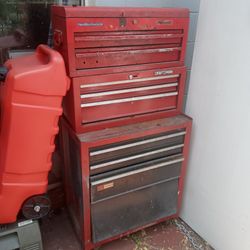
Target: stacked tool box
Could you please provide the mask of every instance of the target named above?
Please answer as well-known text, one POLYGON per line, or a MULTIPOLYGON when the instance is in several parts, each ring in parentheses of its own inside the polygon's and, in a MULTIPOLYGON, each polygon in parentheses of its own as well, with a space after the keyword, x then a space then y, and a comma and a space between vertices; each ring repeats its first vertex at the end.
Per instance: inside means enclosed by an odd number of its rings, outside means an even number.
POLYGON ((169 218, 177 216, 180 207, 191 126, 191 119, 181 113, 186 73, 184 61, 188 31, 189 14, 187 9, 110 8, 88 7, 68 7, 52 6, 54 43, 54 47, 63 55, 71 82, 71 88, 64 102, 64 117, 61 136, 63 144, 65 168, 65 186, 68 207, 79 237, 82 241, 84 249, 92 249, 114 239, 169 218))

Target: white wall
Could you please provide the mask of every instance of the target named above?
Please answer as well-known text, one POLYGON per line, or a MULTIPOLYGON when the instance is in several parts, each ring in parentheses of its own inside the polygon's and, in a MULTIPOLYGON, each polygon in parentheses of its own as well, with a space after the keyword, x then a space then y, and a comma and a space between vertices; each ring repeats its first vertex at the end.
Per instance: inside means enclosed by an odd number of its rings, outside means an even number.
POLYGON ((184 203, 181 217, 213 246, 217 250, 250 250, 250 244, 250 75, 250 0, 202 0, 201 2, 197 33, 188 98, 186 109, 186 113, 194 118, 194 124, 191 145, 191 151, 185 188, 184 203))

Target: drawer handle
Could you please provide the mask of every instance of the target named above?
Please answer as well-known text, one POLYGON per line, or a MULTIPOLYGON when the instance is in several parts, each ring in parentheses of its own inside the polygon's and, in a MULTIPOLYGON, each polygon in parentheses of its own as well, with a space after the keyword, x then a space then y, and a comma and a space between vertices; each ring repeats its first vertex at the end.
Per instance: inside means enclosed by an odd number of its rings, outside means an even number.
POLYGON ((185 145, 183 144, 179 144, 177 145, 168 147, 159 149, 144 153, 131 156, 115 160, 99 164, 91 166, 90 167, 91 170, 93 170, 106 167, 111 165, 125 162, 129 160, 132 160, 148 156, 155 154, 164 152, 176 149, 181 148, 185 145))
POLYGON ((86 94, 82 94, 81 97, 82 99, 86 98, 97 97, 111 95, 135 92, 138 91, 144 91, 158 89, 164 88, 168 88, 178 86, 178 83, 170 83, 168 84, 156 85, 152 86, 144 87, 133 88, 120 90, 108 91, 96 93, 86 94))
POLYGON ((119 99, 112 100, 106 101, 95 102, 91 103, 87 103, 81 104, 81 106, 82 108, 87 107, 92 107, 104 105, 107 105, 120 103, 131 102, 143 100, 153 99, 166 97, 171 96, 177 96, 178 94, 177 90, 176 92, 165 93, 163 94, 150 95, 144 96, 134 97, 119 99))
POLYGON ((179 74, 173 74, 175 75, 170 75, 158 76, 154 77, 140 78, 128 80, 124 80, 109 82, 98 83, 88 84, 84 84, 80 85, 81 90, 83 88, 99 87, 108 86, 123 84, 130 83, 132 83, 146 81, 159 80, 163 79, 167 79, 179 77, 179 74))
POLYGON ((146 167, 141 169, 134 170, 127 173, 125 173, 110 177, 102 179, 102 180, 95 181, 91 183, 91 186, 94 186, 108 182, 109 182, 126 177, 140 173, 145 172, 151 170, 157 169, 161 167, 163 167, 177 163, 185 161, 184 160, 183 156, 182 158, 174 160, 167 162, 165 162, 153 165, 153 166, 146 167))

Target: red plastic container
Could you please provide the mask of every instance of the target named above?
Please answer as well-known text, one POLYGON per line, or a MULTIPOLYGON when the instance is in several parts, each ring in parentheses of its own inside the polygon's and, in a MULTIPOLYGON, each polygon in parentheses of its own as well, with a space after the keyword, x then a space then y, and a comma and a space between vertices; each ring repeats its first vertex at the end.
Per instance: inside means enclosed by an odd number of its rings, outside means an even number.
POLYGON ((69 87, 69 82, 66 73, 63 59, 59 53, 44 45, 39 45, 33 55, 19 58, 7 61, 6 66, 9 70, 5 81, 1 82, 0 91, 1 100, 0 125, 0 224, 14 222, 19 211, 24 201, 31 196, 45 193, 47 188, 47 182, 48 172, 51 168, 51 155, 55 148, 54 141, 55 136, 58 132, 58 121, 59 117, 62 113, 61 103, 62 99, 69 87))

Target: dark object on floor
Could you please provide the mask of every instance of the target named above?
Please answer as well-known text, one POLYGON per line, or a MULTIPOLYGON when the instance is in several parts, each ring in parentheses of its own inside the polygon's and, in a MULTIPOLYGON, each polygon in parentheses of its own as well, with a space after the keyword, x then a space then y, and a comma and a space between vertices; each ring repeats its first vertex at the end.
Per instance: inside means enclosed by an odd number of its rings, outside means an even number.
POLYGON ((28 221, 24 221, 17 223, 15 223, 0 227, 0 249, 3 250, 12 250, 16 249, 25 250, 41 250, 43 249, 41 235, 38 222, 37 221, 27 220, 28 221))

